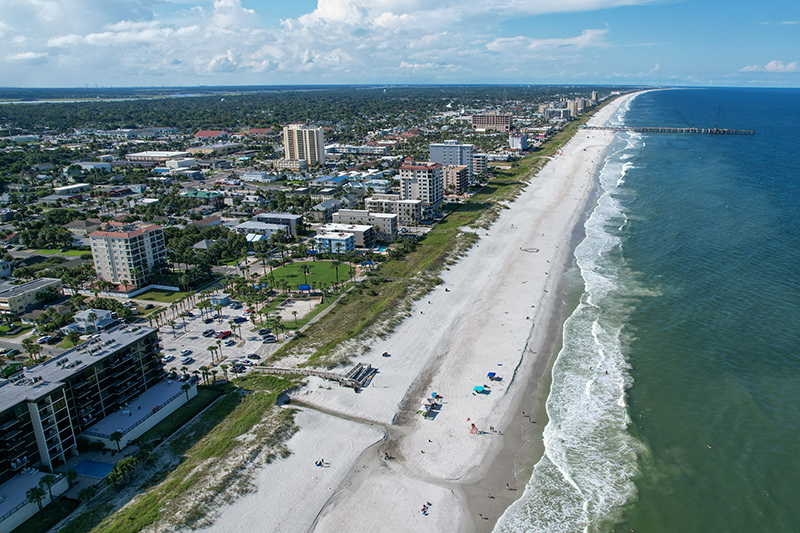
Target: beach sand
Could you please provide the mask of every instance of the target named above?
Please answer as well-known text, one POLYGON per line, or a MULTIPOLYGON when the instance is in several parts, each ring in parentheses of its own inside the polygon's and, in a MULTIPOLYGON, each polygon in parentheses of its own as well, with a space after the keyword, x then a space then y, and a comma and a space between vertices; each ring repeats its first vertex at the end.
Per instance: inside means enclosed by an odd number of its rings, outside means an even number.
MULTIPOLYGON (((369 351, 356 359, 380 370, 369 386, 358 393, 312 377, 306 387, 292 393, 292 400, 352 420, 346 421, 304 408, 298 417, 301 429, 288 444, 294 455, 263 468, 256 494, 246 496, 223 509, 214 531, 234 528, 241 533, 252 531, 490 531, 505 508, 521 494, 537 455, 541 455, 541 433, 547 420, 544 411, 550 365, 561 325, 563 304, 559 295, 560 278, 571 258, 573 234, 593 191, 595 171, 614 135, 610 131, 580 131, 528 184, 518 198, 507 207, 489 230, 478 230, 479 242, 462 258, 439 275, 444 282, 414 305, 408 317, 387 338, 376 340, 369 351), (314 451, 346 471, 321 481, 304 470, 315 471, 306 440, 323 447, 314 451), (291 510, 291 525, 285 512, 258 512, 258 521, 234 520, 267 500, 271 508, 291 510), (433 392, 443 397, 435 417, 425 419, 416 411, 433 392), (489 381, 487 373, 495 372, 501 381, 489 381), (474 386, 487 386, 483 394, 473 392, 474 386), (326 424, 308 422, 326 416, 326 424), (479 433, 470 433, 473 423, 479 433)), ((592 125, 603 125, 616 111, 628 95, 606 105, 590 120, 592 125)))

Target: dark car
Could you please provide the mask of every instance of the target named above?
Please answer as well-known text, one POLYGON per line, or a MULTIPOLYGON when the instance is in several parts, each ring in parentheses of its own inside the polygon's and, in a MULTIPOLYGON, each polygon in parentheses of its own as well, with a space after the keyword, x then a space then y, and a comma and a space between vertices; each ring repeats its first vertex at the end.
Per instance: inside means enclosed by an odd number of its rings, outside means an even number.
POLYGON ((204 323, 207 324, 214 322, 214 319, 210 318, 206 318, 205 320, 204 318, 204 323))
POLYGON ((144 306, 144 310, 154 309, 154 305, 152 304, 147 304, 144 306))
POLYGON ((244 322, 248 320, 246 317, 239 316, 239 317, 234 318, 233 321, 235 323, 240 323, 244 322))
POLYGON ((263 329, 259 329, 257 333, 261 336, 266 335, 271 333, 271 330, 266 328, 261 328, 263 329))
POLYGON ((247 355, 247 358, 253 360, 259 360, 260 358, 260 356, 254 353, 247 355))
POLYGON ((186 312, 186 316, 191 317, 193 317, 194 316, 192 312, 188 311, 186 312))

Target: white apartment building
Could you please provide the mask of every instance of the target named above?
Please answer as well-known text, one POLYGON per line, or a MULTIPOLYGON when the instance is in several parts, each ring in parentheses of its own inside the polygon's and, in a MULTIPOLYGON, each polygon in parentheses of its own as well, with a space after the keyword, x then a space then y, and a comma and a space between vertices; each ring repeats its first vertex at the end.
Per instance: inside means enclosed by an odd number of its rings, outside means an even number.
POLYGON ((399 174, 400 188, 400 200, 418 200, 422 201, 423 216, 430 219, 435 212, 441 208, 443 200, 443 182, 442 165, 434 162, 416 162, 408 157, 401 165, 399 174))
POLYGON ((376 194, 371 197, 365 198, 365 207, 368 212, 380 214, 387 213, 397 215, 397 221, 400 226, 414 226, 420 223, 422 216, 422 202, 419 200, 401 200, 399 194, 376 194))
POLYGON ((325 154, 324 137, 322 128, 315 128, 307 126, 303 124, 291 124, 283 128, 284 156, 286 160, 304 160, 309 166, 325 164, 325 154))
POLYGON ((467 166, 469 170, 469 174, 468 178, 471 184, 473 180, 473 158, 474 146, 471 144, 460 144, 454 140, 447 140, 443 143, 433 143, 429 145, 430 157, 430 161, 446 166, 450 165, 461 166, 467 166))
POLYGON ((98 279, 118 284, 125 282, 138 285, 152 272, 158 263, 167 263, 166 250, 163 232, 161 226, 139 222, 129 224, 111 222, 88 235, 98 279))
POLYGON ((386 213, 375 213, 364 210, 341 209, 332 215, 332 222, 340 224, 363 224, 375 228, 379 239, 387 241, 396 239, 397 235, 398 219, 398 215, 386 213))

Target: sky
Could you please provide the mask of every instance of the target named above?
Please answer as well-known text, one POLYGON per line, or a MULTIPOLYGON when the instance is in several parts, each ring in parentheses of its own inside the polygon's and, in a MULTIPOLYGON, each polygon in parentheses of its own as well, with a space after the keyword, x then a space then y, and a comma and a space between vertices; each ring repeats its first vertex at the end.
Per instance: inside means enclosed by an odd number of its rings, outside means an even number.
POLYGON ((220 85, 351 84, 578 84, 763 87, 800 87, 800 1, 783 0, 485 0, 0 0, 0 87, 126 87, 220 85))

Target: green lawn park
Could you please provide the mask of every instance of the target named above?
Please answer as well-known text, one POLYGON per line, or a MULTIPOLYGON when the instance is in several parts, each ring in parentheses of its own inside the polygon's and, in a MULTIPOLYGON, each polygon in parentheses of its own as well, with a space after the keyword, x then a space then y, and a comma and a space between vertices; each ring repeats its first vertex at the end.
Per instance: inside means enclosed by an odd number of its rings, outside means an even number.
POLYGON ((135 299, 163 303, 171 303, 176 301, 185 297, 191 293, 176 291, 169 291, 158 289, 152 289, 144 293, 133 298, 135 299))
MULTIPOLYGON (((332 266, 332 261, 326 260, 313 261, 293 262, 277 268, 273 270, 275 281, 274 287, 280 289, 281 287, 281 280, 286 280, 289 285, 289 289, 296 290, 301 285, 306 284, 306 279, 301 268, 305 265, 309 266, 311 270, 307 276, 307 284, 314 286, 326 286, 336 283, 336 271, 332 266)), ((338 277, 339 283, 349 280, 350 276, 349 266, 345 261, 338 268, 338 277)), ((250 267, 252 272, 259 272, 263 274, 263 270, 260 264, 255 264, 250 267)), ((269 266, 267 268, 267 278, 270 278, 269 266)))

